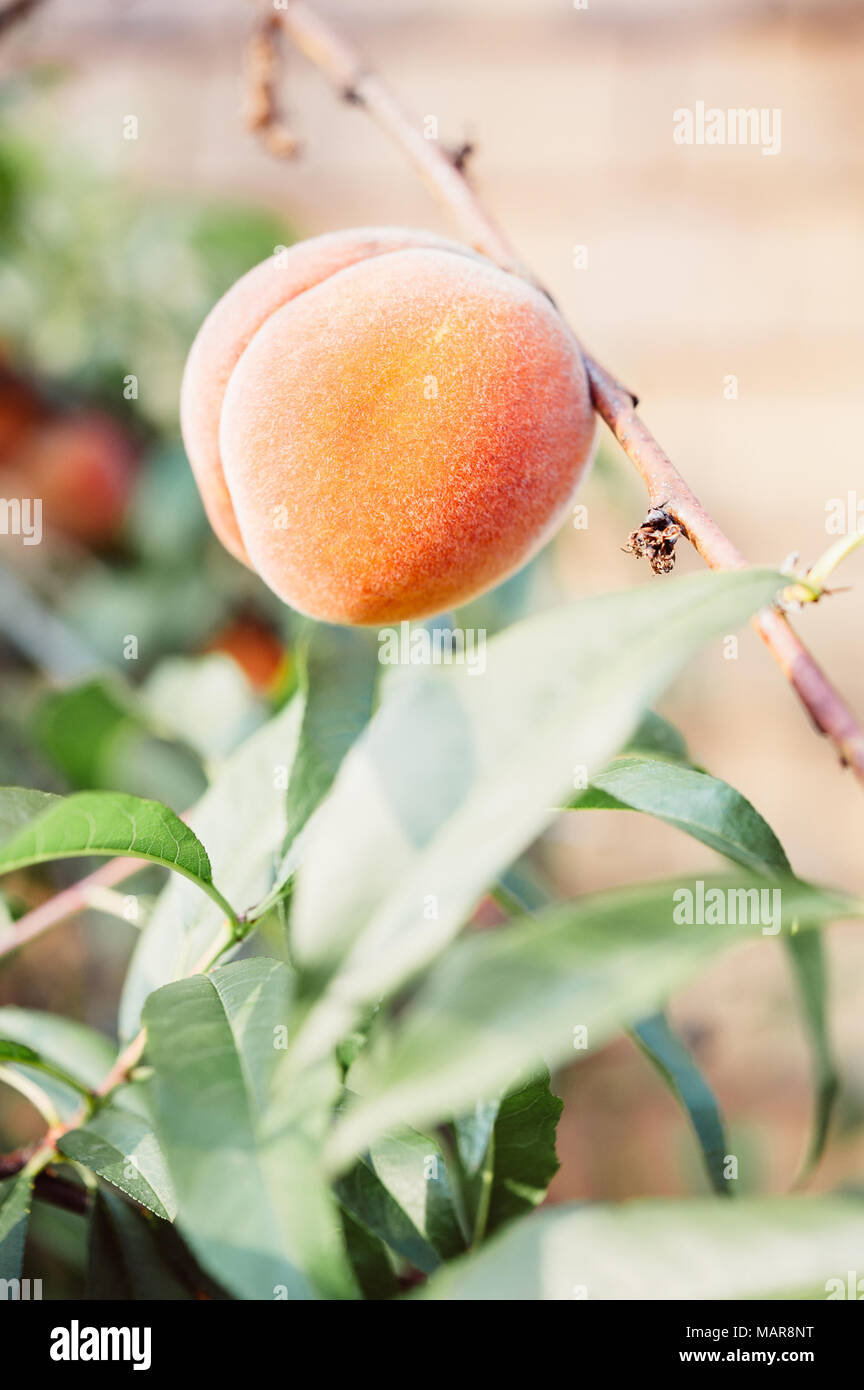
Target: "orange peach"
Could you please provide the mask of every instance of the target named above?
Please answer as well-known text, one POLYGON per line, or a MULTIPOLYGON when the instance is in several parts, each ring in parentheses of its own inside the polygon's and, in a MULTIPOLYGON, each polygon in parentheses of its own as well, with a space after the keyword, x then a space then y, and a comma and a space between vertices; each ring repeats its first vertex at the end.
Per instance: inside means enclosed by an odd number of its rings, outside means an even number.
POLYGON ((111 416, 96 410, 84 410, 52 418, 35 429, 4 473, 4 487, 8 487, 7 478, 15 477, 15 489, 22 495, 42 499, 44 525, 90 546, 106 545, 116 540, 127 512, 136 477, 137 452, 129 436, 111 416))
POLYGON ((587 467, 595 428, 580 347, 552 305, 539 291, 469 250, 426 233, 374 228, 320 237, 278 254, 243 277, 213 310, 193 344, 183 383, 182 418, 185 442, 211 522, 228 549, 253 567, 284 602, 311 616, 337 623, 374 625, 427 616, 461 604, 507 577, 543 545, 562 518, 587 467))
POLYGON ((230 656, 243 671, 252 687, 262 693, 269 694, 276 690, 289 669, 289 656, 284 646, 270 628, 254 619, 247 617, 239 617, 224 627, 204 645, 203 651, 221 653, 230 656))

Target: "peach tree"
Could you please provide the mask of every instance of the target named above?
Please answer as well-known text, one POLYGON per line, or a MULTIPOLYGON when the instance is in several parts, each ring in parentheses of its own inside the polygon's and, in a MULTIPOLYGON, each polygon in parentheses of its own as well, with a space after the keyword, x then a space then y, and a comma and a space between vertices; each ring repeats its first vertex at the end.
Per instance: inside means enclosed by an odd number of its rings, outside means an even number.
MULTIPOLYGON (((737 791, 690 762, 681 737, 649 707, 691 654, 771 601, 786 578, 773 570, 690 577, 559 606, 507 626, 491 639, 483 678, 460 666, 382 668, 369 633, 308 625, 298 685, 281 709, 226 758, 185 820, 158 802, 104 790, 59 797, 21 788, 3 789, 0 871, 84 855, 114 857, 120 878, 143 859, 170 873, 140 936, 119 1003, 120 1056, 106 1037, 71 1021, 12 1007, 0 1009, 2 1073, 46 1114, 46 1134, 3 1180, 0 1216, 2 1278, 19 1278, 31 1202, 47 1174, 78 1188, 89 1227, 92 1296, 278 1298, 543 1298, 620 1297, 649 1288, 666 1295, 815 1290, 852 1255, 864 1218, 852 1198, 736 1198, 721 1115, 708 1085, 663 1012, 667 998, 720 952, 762 933, 748 922, 676 920, 673 903, 687 881, 658 881, 567 901, 547 900, 524 856, 554 817, 627 810, 661 818, 727 859, 728 874, 705 873, 702 892, 781 890, 780 942, 798 982, 816 1064, 815 1126, 808 1165, 821 1150, 832 1092, 819 926, 861 910, 856 901, 797 879, 770 827, 737 791), (627 1029, 657 1066, 690 1119, 714 1196, 678 1202, 558 1206, 534 1214, 556 1169, 555 1134, 560 1108, 549 1071, 591 1053, 627 1029), (499 926, 478 931, 475 912, 488 895, 498 904, 499 926), (673 1249, 683 1231, 693 1251, 682 1266, 673 1249)), ((0 949, 18 944, 8 925, 0 949)))

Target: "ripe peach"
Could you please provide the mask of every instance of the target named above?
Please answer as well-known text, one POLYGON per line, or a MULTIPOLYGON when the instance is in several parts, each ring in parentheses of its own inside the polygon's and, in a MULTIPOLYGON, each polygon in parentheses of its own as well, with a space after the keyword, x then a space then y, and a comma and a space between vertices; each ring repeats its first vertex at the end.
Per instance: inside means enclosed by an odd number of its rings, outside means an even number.
POLYGON ((270 628, 252 618, 240 616, 224 627, 203 646, 203 651, 222 653, 232 658, 243 671, 254 689, 266 695, 276 690, 289 669, 289 656, 284 646, 270 628))
POLYGON ((15 477, 15 489, 20 495, 42 498, 44 525, 50 530, 56 530, 87 545, 105 544, 115 540, 125 517, 136 477, 136 451, 125 431, 108 415, 92 409, 51 418, 35 429, 4 475, 4 487, 8 487, 7 478, 15 477))
POLYGON ((192 347, 183 383, 182 420, 187 450, 214 529, 229 549, 252 566, 285 602, 312 617, 347 624, 379 624, 430 615, 464 602, 508 576, 543 545, 566 509, 589 461, 594 428, 586 375, 577 343, 551 304, 537 290, 472 252, 427 233, 385 229, 353 231, 310 240, 258 266, 234 286, 210 314, 192 347))

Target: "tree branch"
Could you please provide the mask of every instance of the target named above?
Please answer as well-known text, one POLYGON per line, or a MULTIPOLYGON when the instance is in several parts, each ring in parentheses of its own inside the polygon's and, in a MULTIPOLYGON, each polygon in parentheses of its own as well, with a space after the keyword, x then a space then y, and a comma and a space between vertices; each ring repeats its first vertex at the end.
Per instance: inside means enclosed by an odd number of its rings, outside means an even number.
POLYGON ((27 18, 37 7, 42 0, 10 0, 10 2, 0 10, 0 34, 27 18))
POLYGON ((141 860, 119 858, 110 860, 83 879, 56 894, 0 931, 0 958, 14 951, 53 926, 83 911, 89 904, 89 891, 95 887, 111 887, 127 879, 142 868, 141 860))
MULTIPOLYGON (((289 39, 329 80, 341 98, 362 108, 404 152, 429 188, 452 213, 473 248, 547 293, 520 259, 471 186, 461 163, 439 141, 426 137, 381 78, 370 69, 343 35, 303 0, 288 0, 275 15, 289 39)), ((595 408, 644 480, 652 509, 659 508, 674 521, 709 566, 721 570, 746 566, 746 559, 700 503, 636 412, 636 400, 606 369, 583 352, 595 408)), ((864 730, 779 610, 762 611, 754 620, 754 626, 810 716, 816 729, 832 741, 842 762, 864 783, 864 730)))
POLYGON ((85 1214, 89 1211, 92 1199, 91 1194, 86 1187, 63 1178, 54 1173, 49 1168, 37 1174, 34 1184, 34 1195, 39 1198, 63 1209, 78 1214, 85 1214))
MULTIPOLYGON (((37 1146, 24 1147, 9 1155, 0 1155, 0 1180, 12 1176, 31 1165, 43 1177, 42 1170, 56 1153, 58 1140, 63 1135, 85 1123, 88 1113, 86 1106, 68 1122, 50 1126, 37 1146)), ((106 1099, 114 1089, 126 1081, 142 1057, 146 1044, 146 1030, 142 1027, 136 1036, 119 1054, 103 1079, 95 1089, 94 1095, 106 1099)), ((226 919, 221 932, 188 972, 188 976, 209 973, 234 940, 232 924, 226 919)), ((74 1198, 58 1189, 56 1184, 63 1181, 54 1178, 41 1194, 61 1205, 65 1196, 71 1202, 74 1198)), ((127 864, 133 861, 112 861, 127 864)), ((64 1182, 63 1187, 75 1186, 64 1182)))
POLYGON ((279 158, 292 158, 299 152, 300 145, 286 121, 278 103, 277 92, 280 64, 278 41, 281 31, 276 16, 270 15, 263 18, 253 31, 247 46, 245 64, 246 116, 246 128, 256 134, 267 151, 279 158))

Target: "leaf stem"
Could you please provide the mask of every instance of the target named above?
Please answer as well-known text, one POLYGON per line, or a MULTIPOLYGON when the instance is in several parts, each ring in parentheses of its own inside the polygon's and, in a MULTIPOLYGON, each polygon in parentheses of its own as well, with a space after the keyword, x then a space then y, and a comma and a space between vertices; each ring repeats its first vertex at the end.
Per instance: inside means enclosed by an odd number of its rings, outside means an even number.
MULTIPOLYGON (((238 939, 243 935, 243 923, 240 916, 214 885, 206 882, 180 867, 168 865, 165 861, 155 857, 142 854, 112 859, 98 870, 62 891, 0 931, 0 959, 54 926, 91 906, 90 895, 94 888, 112 887, 126 880, 139 870, 142 860, 154 863, 161 867, 172 868, 198 886, 218 906, 230 923, 238 939)), ((81 857, 80 852, 69 856, 53 855, 54 859, 81 857)))
POLYGON ((14 1089, 27 1099, 42 1116, 50 1128, 62 1126, 62 1119, 49 1095, 30 1078, 8 1066, 4 1065, 0 1067, 0 1080, 14 1089))
POLYGON ((491 1199, 494 1177, 495 1155, 495 1136, 494 1129, 490 1135, 481 1173, 479 1191, 471 1247, 474 1248, 480 1245, 485 1235, 491 1203, 491 1199))
POLYGON ((806 574, 805 583, 815 591, 817 597, 823 591, 826 580, 842 561, 864 541, 864 531, 850 533, 840 538, 832 544, 806 574))

